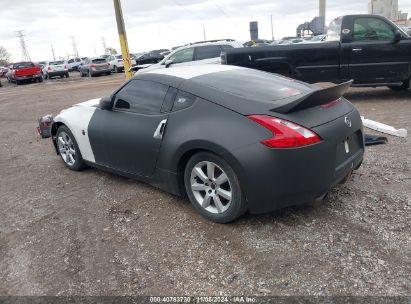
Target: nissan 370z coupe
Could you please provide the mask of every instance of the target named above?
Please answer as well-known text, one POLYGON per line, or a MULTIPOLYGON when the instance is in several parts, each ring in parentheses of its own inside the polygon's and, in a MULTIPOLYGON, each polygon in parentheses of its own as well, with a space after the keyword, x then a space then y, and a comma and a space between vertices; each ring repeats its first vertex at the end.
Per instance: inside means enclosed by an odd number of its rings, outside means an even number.
POLYGON ((80 170, 88 165, 147 182, 176 195, 187 196, 197 211, 207 219, 221 223, 231 222, 247 211, 253 213, 262 213, 289 206, 322 199, 333 186, 346 180, 352 172, 361 165, 364 152, 362 124, 358 111, 342 96, 351 83, 345 83, 325 89, 320 88, 269 73, 235 66, 209 65, 156 70, 140 74, 127 82, 110 96, 77 104, 63 111, 55 118, 52 127, 52 138, 57 151, 67 167, 73 170, 80 170))

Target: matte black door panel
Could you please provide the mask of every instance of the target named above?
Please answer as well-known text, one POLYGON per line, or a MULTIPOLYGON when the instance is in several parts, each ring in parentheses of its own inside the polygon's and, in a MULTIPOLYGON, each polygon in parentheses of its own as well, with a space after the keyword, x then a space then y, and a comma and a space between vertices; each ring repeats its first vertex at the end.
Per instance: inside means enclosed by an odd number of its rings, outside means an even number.
POLYGON ((153 137, 155 131, 162 120, 167 119, 168 114, 151 115, 141 114, 117 110, 110 111, 97 109, 94 114, 90 122, 88 131, 91 145, 95 158, 97 164, 112 168, 120 171, 132 173, 144 176, 149 176, 153 174, 161 144, 161 139, 157 139, 153 137))

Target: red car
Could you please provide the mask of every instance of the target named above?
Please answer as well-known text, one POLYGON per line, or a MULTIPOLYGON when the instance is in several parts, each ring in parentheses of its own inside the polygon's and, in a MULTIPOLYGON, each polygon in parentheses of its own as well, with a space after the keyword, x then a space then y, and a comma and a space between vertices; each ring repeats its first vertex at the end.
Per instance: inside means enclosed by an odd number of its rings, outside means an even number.
POLYGON ((17 84, 19 84, 24 81, 33 81, 43 82, 43 78, 41 69, 38 65, 37 67, 33 62, 17 62, 19 63, 15 63, 11 66, 11 70, 7 73, 7 77, 10 82, 14 82, 17 84))

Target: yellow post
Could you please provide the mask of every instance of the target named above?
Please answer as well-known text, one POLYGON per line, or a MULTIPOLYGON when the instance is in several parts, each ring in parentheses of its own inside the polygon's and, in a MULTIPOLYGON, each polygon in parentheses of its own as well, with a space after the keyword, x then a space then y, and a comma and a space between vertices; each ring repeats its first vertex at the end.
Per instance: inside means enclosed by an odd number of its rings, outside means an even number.
POLYGON ((126 77, 126 79, 130 79, 133 75, 131 71, 129 71, 129 70, 131 66, 131 60, 129 52, 128 44, 127 40, 126 33, 123 16, 121 7, 120 0, 112 0, 114 1, 114 5, 117 25, 120 43, 124 66, 124 70, 126 77))

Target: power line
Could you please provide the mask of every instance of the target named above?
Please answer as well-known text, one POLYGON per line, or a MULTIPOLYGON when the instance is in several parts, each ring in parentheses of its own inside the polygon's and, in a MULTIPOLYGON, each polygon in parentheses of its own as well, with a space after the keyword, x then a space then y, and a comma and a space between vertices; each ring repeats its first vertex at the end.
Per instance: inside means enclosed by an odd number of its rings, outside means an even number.
POLYGON ((192 11, 185 6, 180 3, 176 0, 170 0, 174 3, 188 12, 197 18, 203 21, 206 21, 203 18, 192 11))
POLYGON ((225 17, 230 18, 230 17, 217 3, 213 2, 214 5, 225 17))
POLYGON ((17 30, 17 36, 19 39, 22 52, 22 61, 31 61, 27 48, 24 37, 23 30, 19 30, 18 32, 17 30))

